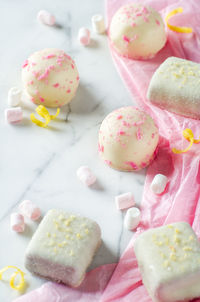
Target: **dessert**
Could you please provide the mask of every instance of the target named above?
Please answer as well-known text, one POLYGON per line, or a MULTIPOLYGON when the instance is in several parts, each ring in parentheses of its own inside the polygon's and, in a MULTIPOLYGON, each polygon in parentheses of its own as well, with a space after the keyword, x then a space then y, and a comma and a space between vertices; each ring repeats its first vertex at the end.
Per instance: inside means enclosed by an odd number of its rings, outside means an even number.
POLYGON ((63 50, 51 48, 48 48, 34 53, 27 59, 23 65, 22 70, 22 79, 24 87, 26 91, 31 97, 32 102, 36 104, 40 104, 44 105, 48 107, 55 107, 62 106, 69 103, 75 95, 79 82, 79 78, 77 69, 75 63, 70 56, 66 54, 63 50))
POLYGON ((196 235, 190 226, 190 225, 184 222, 178 222, 176 223, 160 227, 146 231, 137 238, 134 245, 134 248, 140 271, 141 271, 143 282, 149 294, 154 302, 165 302, 186 301, 200 296, 200 288, 199 284, 200 272, 200 243, 196 235))
POLYGON ((149 59, 155 56, 157 52, 162 49, 166 42, 166 36, 164 24, 161 15, 151 7, 147 7, 140 4, 131 3, 121 7, 115 14, 112 18, 109 30, 109 35, 113 46, 116 51, 123 56, 133 59, 149 59))
POLYGON ((174 57, 170 57, 164 61, 156 71, 153 76, 150 83, 147 93, 147 97, 151 103, 161 108, 184 116, 193 118, 200 119, 200 64, 195 63, 191 61, 174 57))
POLYGON ((57 282, 61 282, 70 286, 75 287, 79 285, 83 281, 85 274, 87 268, 90 264, 96 251, 100 244, 101 240, 101 232, 98 224, 91 219, 79 216, 76 216, 61 210, 50 210, 45 216, 31 240, 27 248, 25 258, 25 265, 27 269, 33 273, 57 282))
POLYGON ((99 151, 100 155, 106 164, 115 169, 123 171, 130 171, 142 169, 150 163, 154 157, 159 138, 158 130, 153 120, 149 115, 135 107, 131 106, 129 107, 122 107, 110 113, 102 122, 99 133, 99 151))

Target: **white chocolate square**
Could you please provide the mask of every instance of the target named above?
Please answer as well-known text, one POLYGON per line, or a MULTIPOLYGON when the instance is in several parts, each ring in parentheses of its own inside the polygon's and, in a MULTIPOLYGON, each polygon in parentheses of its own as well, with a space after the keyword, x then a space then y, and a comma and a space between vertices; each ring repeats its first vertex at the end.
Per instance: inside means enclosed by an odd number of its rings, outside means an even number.
POLYGON ((165 302, 186 301, 200 296, 200 243, 196 235, 189 224, 182 222, 164 226, 146 231, 139 236, 135 241, 134 248, 139 268, 141 272, 143 282, 149 294, 154 302, 165 302))
POLYGON ((64 211, 52 209, 46 214, 32 238, 27 248, 25 258, 25 265, 28 270, 43 277, 72 286, 78 286, 83 280, 87 268, 90 264, 96 251, 100 244, 101 240, 101 232, 98 224, 89 218, 73 215, 64 211))
POLYGON ((195 63, 191 61, 174 57, 168 57, 159 67, 154 74, 151 80, 147 93, 147 98, 155 105, 161 108, 184 116, 193 118, 200 119, 200 64, 195 63))

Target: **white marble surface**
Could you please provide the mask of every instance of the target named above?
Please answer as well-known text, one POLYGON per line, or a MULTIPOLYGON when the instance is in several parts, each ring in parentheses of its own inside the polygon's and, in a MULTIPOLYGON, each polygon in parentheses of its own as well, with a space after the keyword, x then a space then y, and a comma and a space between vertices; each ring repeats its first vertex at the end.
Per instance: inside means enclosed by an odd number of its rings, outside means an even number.
MULTIPOLYGON (((0 152, 1 156, 0 173, 1 184, 0 189, 1 204, 0 219, 0 268, 9 265, 15 265, 26 271, 26 278, 29 284, 27 291, 34 289, 46 281, 32 275, 24 269, 24 251, 30 239, 38 224, 28 221, 25 233, 17 234, 10 231, 9 224, 10 213, 17 210, 18 204, 25 199, 30 199, 40 206, 44 215, 47 210, 53 208, 61 208, 90 217, 97 221, 101 227, 103 243, 94 260, 90 269, 106 263, 116 262, 127 245, 132 233, 123 228, 123 221, 124 213, 117 211, 114 202, 115 195, 129 191, 133 191, 137 204, 141 199, 145 174, 145 170, 135 173, 122 173, 111 169, 103 164, 98 157, 97 145, 98 139, 98 130, 102 120, 110 111, 121 106, 130 105, 133 101, 116 71, 109 52, 106 35, 99 36, 93 33, 91 46, 84 48, 79 45, 76 38, 79 27, 84 26, 91 27, 91 16, 96 13, 104 13, 104 3, 100 0, 70 0, 66 1, 36 0, 0 0, 1 45, 0 52, 1 67, 0 72, 0 127, 1 145, 0 152), (53 47, 62 48, 75 59, 80 75, 80 84, 77 95, 70 105, 62 108, 58 121, 52 121, 49 129, 40 128, 30 123, 29 116, 36 106, 28 102, 24 102, 22 106, 24 110, 24 122, 19 125, 7 125, 4 120, 4 110, 7 106, 7 93, 10 87, 17 85, 21 86, 20 76, 22 64, 29 54, 35 51, 47 47, 53 47), (76 171, 79 166, 84 164, 89 165, 98 178, 97 184, 91 188, 86 187, 76 178, 76 171), (50 27, 39 24, 36 20, 37 12, 41 9, 46 9, 55 14, 58 26, 50 27)), ((12 291, 6 282, 0 282, 0 301, 8 302, 17 296, 17 292, 12 291)))

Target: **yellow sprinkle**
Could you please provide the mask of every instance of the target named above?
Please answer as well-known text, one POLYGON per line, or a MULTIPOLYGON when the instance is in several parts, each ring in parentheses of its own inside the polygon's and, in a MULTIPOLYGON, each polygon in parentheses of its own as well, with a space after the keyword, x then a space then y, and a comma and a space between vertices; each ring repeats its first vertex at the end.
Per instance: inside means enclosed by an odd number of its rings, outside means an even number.
POLYGON ((189 238, 190 241, 193 241, 194 240, 194 236, 190 235, 189 238))
POLYGON ((174 247, 175 246, 169 246, 169 247, 174 253, 176 251, 174 247))
POLYGON ((68 234, 64 237, 67 239, 70 239, 70 236, 68 234))
POLYGON ((13 273, 10 278, 10 282, 9 283, 11 288, 15 290, 22 291, 23 291, 23 290, 25 286, 25 281, 24 277, 25 273, 15 266, 7 266, 3 268, 0 271, 0 280, 2 280, 2 276, 4 272, 8 270, 10 268, 14 269, 17 271, 13 273), (20 274, 20 281, 17 286, 16 284, 15 286, 15 279, 18 274, 20 274))
POLYGON ((174 239, 174 241, 178 244, 180 244, 181 241, 180 238, 178 238, 175 234, 174 239))
POLYGON ((73 250, 71 250, 69 254, 71 256, 75 255, 74 254, 73 250))
POLYGON ((47 237, 51 237, 51 235, 48 231, 47 233, 47 237))
POLYGON ((86 228, 85 231, 86 234, 90 233, 89 232, 88 228, 86 228))
POLYGON ((76 236, 78 239, 81 239, 82 237, 80 233, 77 233, 76 236))
POLYGON ((188 27, 180 27, 169 24, 169 22, 168 22, 170 18, 178 13, 182 13, 183 12, 183 8, 181 7, 179 7, 175 9, 168 13, 165 18, 166 23, 169 28, 173 31, 181 33, 190 33, 192 32, 192 28, 188 27))
POLYGON ((57 237, 57 236, 54 232, 52 236, 55 238, 57 237))
POLYGON ((170 254, 170 259, 174 261, 176 261, 176 255, 173 253, 170 254))
POLYGON ((173 74, 176 78, 180 78, 182 76, 180 74, 174 73, 173 74))
POLYGON ((60 112, 60 108, 57 108, 57 111, 55 115, 50 115, 48 111, 45 106, 41 105, 40 105, 35 109, 39 116, 42 116, 40 117, 44 118, 45 122, 43 122, 37 119, 33 113, 30 116, 31 121, 36 124, 36 125, 40 127, 44 127, 44 128, 48 125, 50 121, 56 118, 60 112))
POLYGON ((64 218, 64 215, 60 214, 62 215, 59 215, 58 219, 61 220, 65 219, 64 218))
POLYGON ((192 248, 190 247, 186 247, 188 246, 182 248, 184 249, 182 250, 187 251, 192 251, 192 248))
POLYGON ((178 235, 179 234, 181 233, 179 229, 176 228, 175 231, 178 235))
POLYGON ((167 225, 167 227, 173 229, 171 228, 175 228, 171 225, 167 225))
POLYGON ((193 75, 194 77, 195 73, 194 72, 190 70, 188 73, 188 75, 193 75))
POLYGON ((165 268, 169 266, 169 261, 167 260, 166 259, 163 263, 163 265, 165 268))
POLYGON ((162 258, 166 258, 165 254, 162 252, 160 254, 162 258))
POLYGON ((53 250, 54 250, 54 253, 57 253, 57 248, 55 246, 53 250))

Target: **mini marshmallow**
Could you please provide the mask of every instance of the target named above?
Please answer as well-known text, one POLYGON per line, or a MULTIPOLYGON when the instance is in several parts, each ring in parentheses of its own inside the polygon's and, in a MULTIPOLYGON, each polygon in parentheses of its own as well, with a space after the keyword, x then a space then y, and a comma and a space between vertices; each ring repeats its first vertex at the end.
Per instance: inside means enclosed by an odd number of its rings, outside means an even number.
POLYGON ((163 193, 166 187, 168 180, 168 179, 165 175, 161 174, 156 174, 151 184, 151 189, 155 194, 159 194, 163 193))
POLYGON ((8 105, 12 107, 18 106, 20 102, 21 98, 21 95, 22 93, 20 89, 16 87, 13 87, 9 90, 8 95, 8 105))
POLYGON ((92 172, 89 167, 85 166, 81 166, 77 171, 77 177, 79 178, 82 183, 88 186, 89 186, 95 183, 96 181, 96 177, 92 172))
POLYGON ((129 230, 134 230, 138 225, 140 221, 141 217, 141 213, 139 209, 135 207, 133 207, 129 209, 128 210, 125 217, 124 222, 124 226, 129 230))
POLYGON ((46 25, 53 26, 55 23, 55 17, 47 11, 43 10, 42 10, 38 12, 37 17, 38 21, 39 21, 44 24, 46 25))
POLYGON ((8 123, 18 123, 22 121, 23 116, 23 112, 21 108, 22 107, 17 107, 15 108, 9 108, 5 109, 5 118, 8 123))
POLYGON ((19 210, 21 214, 35 221, 35 220, 39 219, 40 215, 41 217, 41 212, 39 208, 33 203, 29 200, 24 200, 19 206, 19 210))
POLYGON ((19 213, 12 213, 10 216, 10 224, 11 230, 15 231, 16 232, 23 232, 25 228, 24 217, 19 213))
POLYGON ((92 21, 92 25, 93 31, 97 33, 98 34, 103 34, 105 31, 105 26, 103 16, 99 14, 95 14, 97 15, 93 15, 91 21, 92 21))
POLYGON ((85 46, 89 45, 90 41, 90 32, 87 28, 83 27, 82 26, 79 30, 78 35, 78 40, 81 45, 85 46))
POLYGON ((134 197, 132 193, 131 192, 127 192, 127 193, 122 194, 115 197, 115 200, 116 206, 118 210, 122 210, 128 208, 133 207, 135 203, 134 201, 134 197))

